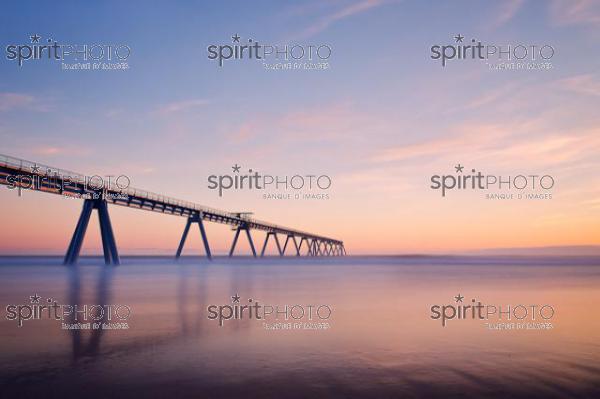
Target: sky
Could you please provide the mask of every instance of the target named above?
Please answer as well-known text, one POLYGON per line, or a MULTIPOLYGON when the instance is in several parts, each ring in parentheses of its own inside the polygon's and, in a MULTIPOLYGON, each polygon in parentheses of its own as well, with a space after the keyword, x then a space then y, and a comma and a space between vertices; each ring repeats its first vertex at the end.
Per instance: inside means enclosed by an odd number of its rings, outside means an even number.
MULTIPOLYGON (((191 2, 104 2, 97 4, 71 2, 5 4, 0 19, 0 33, 3 55, 0 61, 0 153, 87 174, 126 174, 133 186, 229 211, 252 211, 257 218, 343 240, 349 254, 451 253, 493 248, 600 245, 600 117, 598 110, 600 95, 600 8, 598 2, 577 0, 483 2, 471 1, 435 2, 368 0, 327 1, 191 2), (30 44, 33 34, 65 43, 127 44, 131 49, 127 71, 64 71, 58 62, 46 60, 26 61, 22 67, 6 57, 6 46, 30 44), (332 179, 328 200, 268 200, 255 190, 228 191, 221 197, 206 184, 208 175, 231 174, 235 164, 271 175, 326 174, 332 179), (488 200, 481 191, 453 191, 444 197, 431 187, 430 176, 455 174, 455 164, 501 177, 522 174, 551 175, 555 182, 550 200, 488 200), (333 50, 326 70, 265 70, 259 60, 226 61, 223 67, 208 59, 207 46, 231 44, 235 35, 265 44, 327 45, 333 50), (457 35, 495 45, 546 44, 554 48, 551 70, 490 70, 484 61, 451 59, 445 67, 431 57, 431 46, 457 44, 457 35)), ((20 196, 0 186, 0 253, 61 253, 67 248, 82 202, 29 191, 20 196)), ((121 253, 171 253, 176 249, 185 219, 111 206, 110 213, 121 253)), ((214 253, 228 250, 233 234, 225 225, 206 226, 214 253)), ((96 224, 92 224, 83 250, 93 252, 101 248, 96 224)), ((191 235, 187 254, 200 252, 200 237, 191 235)))

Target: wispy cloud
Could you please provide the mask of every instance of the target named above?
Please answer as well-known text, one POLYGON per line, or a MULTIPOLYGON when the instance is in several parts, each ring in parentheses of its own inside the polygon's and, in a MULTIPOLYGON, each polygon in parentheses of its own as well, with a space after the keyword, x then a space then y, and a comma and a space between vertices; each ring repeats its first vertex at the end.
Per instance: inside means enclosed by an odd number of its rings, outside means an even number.
POLYGON ((560 86, 564 89, 580 94, 595 96, 600 96, 600 80, 595 76, 591 74, 584 74, 567 78, 562 80, 558 82, 560 86))
POLYGON ((78 155, 83 155, 91 153, 88 148, 77 145, 72 144, 56 145, 45 145, 40 145, 29 147, 28 151, 34 155, 51 156, 78 155))
POLYGON ((556 166, 562 163, 573 162, 579 162, 594 156, 600 149, 600 131, 596 129, 573 130, 568 132, 553 131, 539 121, 534 120, 527 123, 522 122, 508 125, 464 124, 455 128, 455 135, 435 138, 413 144, 396 147, 380 151, 371 159, 374 163, 406 161, 421 158, 445 162, 455 160, 457 153, 463 157, 505 167, 521 163, 526 160, 528 164, 556 166))
POLYGON ((318 17, 315 22, 300 32, 294 35, 294 39, 302 39, 311 37, 325 30, 335 23, 339 21, 355 15, 357 15, 390 2, 389 0, 362 0, 349 3, 345 2, 335 9, 325 14, 318 17))
POLYGON ((588 25, 598 27, 600 27, 600 3, 596 0, 555 0, 551 3, 550 10, 551 18, 557 25, 588 25))
POLYGON ((328 1, 297 2, 297 3, 285 8, 281 14, 284 17, 295 17, 309 15, 317 13, 342 5, 347 0, 330 0, 328 1))
POLYGON ((0 112, 6 111, 17 108, 21 108, 31 106, 34 102, 34 97, 30 95, 17 93, 6 92, 4 93, 0 93, 0 112))
POLYGON ((523 0, 511 0, 509 1, 500 2, 499 8, 495 10, 496 16, 495 20, 492 21, 491 26, 494 29, 498 28, 504 25, 513 19, 522 7, 525 1, 523 0))
POLYGON ((368 128, 372 131, 378 128, 376 121, 347 102, 337 102, 328 105, 294 110, 278 114, 264 113, 240 124, 227 134, 230 140, 235 143, 239 143, 262 138, 267 138, 271 141, 298 143, 303 142, 314 142, 333 141, 342 139, 346 141, 358 136, 363 137, 364 129, 368 128))
POLYGON ((454 153, 460 148, 462 152, 471 151, 480 151, 484 149, 493 147, 493 145, 510 133, 499 125, 472 124, 474 125, 464 125, 456 129, 457 131, 453 135, 438 137, 406 145, 388 148, 377 153, 371 160, 375 162, 382 162, 401 161, 423 157, 437 157, 454 153))
POLYGON ((126 113, 124 108, 111 108, 105 112, 105 116, 108 118, 113 119, 111 118, 116 118, 125 114, 126 113))
POLYGON ((65 152, 65 148, 62 148, 54 146, 40 146, 42 147, 37 147, 33 149, 33 153, 41 155, 55 155, 60 154, 65 152))
POLYGON ((509 82, 501 86, 485 90, 480 93, 476 93, 474 97, 464 102, 466 103, 453 106, 448 108, 448 112, 454 112, 467 111, 484 107, 495 106, 500 102, 507 98, 512 96, 517 85, 509 82))
POLYGON ((208 100, 202 99, 189 99, 191 100, 186 100, 168 103, 158 108, 158 113, 162 115, 166 115, 205 106, 205 105, 209 104, 208 100))
POLYGON ((61 158, 65 156, 74 157, 87 157, 91 152, 89 148, 74 144, 65 143, 51 144, 47 142, 41 143, 37 140, 32 138, 23 138, 20 140, 15 140, 13 135, 8 135, 5 137, 10 138, 10 143, 6 143, 2 151, 9 155, 32 160, 49 159, 61 158))
POLYGON ((600 211, 600 196, 598 197, 589 199, 582 201, 581 201, 580 205, 586 207, 588 207, 592 209, 599 209, 600 211))
POLYGON ((244 122, 232 132, 229 133, 229 137, 232 142, 237 144, 249 141, 256 137, 259 132, 260 126, 255 122, 244 122))

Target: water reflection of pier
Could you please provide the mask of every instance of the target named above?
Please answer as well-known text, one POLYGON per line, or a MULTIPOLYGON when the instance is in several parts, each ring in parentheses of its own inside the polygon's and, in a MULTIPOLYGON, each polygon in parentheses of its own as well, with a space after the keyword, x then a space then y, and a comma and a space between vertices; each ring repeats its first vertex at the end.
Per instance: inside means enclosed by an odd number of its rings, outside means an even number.
MULTIPOLYGON (((114 354, 119 352, 142 351, 146 349, 148 343, 155 345, 167 344, 183 337, 200 337, 206 333, 208 322, 205 310, 208 305, 208 278, 206 268, 195 264, 172 263, 172 270, 175 274, 176 282, 173 293, 167 295, 174 300, 171 314, 176 318, 179 327, 176 332, 156 333, 145 327, 142 339, 132 339, 116 340, 110 346, 110 353, 114 354)), ((119 280, 118 274, 121 269, 83 265, 76 265, 68 267, 68 305, 112 305, 122 300, 115 300, 118 295, 114 289, 115 282, 119 280), (84 300, 84 292, 91 293, 88 300, 84 300)), ((128 334, 130 330, 133 335, 139 337, 141 329, 136 324, 136 312, 135 305, 131 305, 131 318, 127 321, 131 330, 81 329, 68 329, 71 341, 73 361, 98 357, 107 352, 102 350, 102 343, 112 334, 128 334)), ((223 287, 229 287, 222 299, 225 303, 231 293, 252 292, 255 277, 248 273, 235 273, 234 267, 223 287)), ((252 326, 245 319, 237 323, 233 323, 228 327, 233 331, 248 329, 252 326)), ((108 319, 108 313, 104 311, 102 319, 91 321, 97 323, 116 322, 108 319)), ((72 323, 82 322, 80 317, 77 321, 74 314, 63 322, 72 323)), ((167 284, 151 288, 163 290, 167 284)), ((170 272, 167 276, 173 276, 170 272)))

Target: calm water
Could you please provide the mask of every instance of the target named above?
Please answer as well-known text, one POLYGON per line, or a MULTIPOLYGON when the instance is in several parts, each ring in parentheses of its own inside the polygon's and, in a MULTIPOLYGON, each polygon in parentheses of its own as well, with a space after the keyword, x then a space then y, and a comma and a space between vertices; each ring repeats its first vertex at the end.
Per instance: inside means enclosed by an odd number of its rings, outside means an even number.
POLYGON ((188 258, 177 263, 165 258, 124 258, 120 267, 105 267, 99 259, 85 259, 80 267, 61 267, 59 258, 4 258, 0 258, 0 397, 122 397, 259 398, 358 397, 381 398, 515 397, 526 398, 600 397, 600 258, 573 258, 355 257, 321 259, 217 260, 210 264, 199 258, 188 258), (9 305, 29 305, 34 294, 40 295, 42 304, 49 297, 61 304, 92 304, 127 305, 131 310, 127 330, 62 330, 61 320, 24 320, 22 328, 7 318, 9 305), (529 324, 530 329, 490 329, 500 325, 476 319, 448 320, 446 326, 430 318, 432 305, 455 305, 459 293, 467 304, 473 299, 497 306, 543 304, 552 305, 551 329, 540 329, 539 324, 529 324), (231 296, 238 294, 244 304, 250 299, 269 305, 326 305, 333 310, 325 324, 298 324, 292 329, 270 329, 276 320, 225 320, 222 327, 208 316, 207 305, 232 305, 231 296))

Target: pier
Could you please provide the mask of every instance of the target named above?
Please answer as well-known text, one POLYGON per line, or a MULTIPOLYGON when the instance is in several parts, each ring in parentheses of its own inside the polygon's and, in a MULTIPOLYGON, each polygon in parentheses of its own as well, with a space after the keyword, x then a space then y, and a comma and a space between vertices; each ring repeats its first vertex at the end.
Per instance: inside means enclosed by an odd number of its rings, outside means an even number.
POLYGON ((180 257, 191 228, 197 226, 201 236, 206 257, 210 260, 212 255, 206 230, 204 224, 210 222, 230 225, 235 232, 229 253, 230 257, 234 256, 237 242, 242 235, 248 240, 253 257, 264 256, 271 237, 276 246, 278 255, 282 257, 289 253, 296 256, 346 256, 343 241, 255 219, 246 212, 229 212, 166 196, 135 188, 119 183, 118 179, 105 181, 101 179, 101 184, 95 184, 94 176, 90 177, 82 174, 64 170, 21 159, 0 154, 0 184, 16 190, 34 190, 52 194, 75 197, 83 200, 83 207, 64 258, 64 264, 73 264, 77 262, 91 215, 96 211, 99 218, 105 264, 119 265, 120 261, 115 237, 109 215, 109 205, 114 205, 178 216, 186 218, 186 222, 175 257, 180 257), (251 234, 254 229, 267 232, 259 255, 251 234), (286 238, 282 247, 280 236, 286 238))

